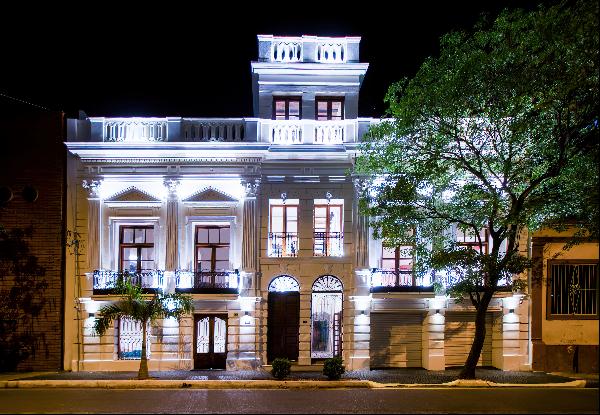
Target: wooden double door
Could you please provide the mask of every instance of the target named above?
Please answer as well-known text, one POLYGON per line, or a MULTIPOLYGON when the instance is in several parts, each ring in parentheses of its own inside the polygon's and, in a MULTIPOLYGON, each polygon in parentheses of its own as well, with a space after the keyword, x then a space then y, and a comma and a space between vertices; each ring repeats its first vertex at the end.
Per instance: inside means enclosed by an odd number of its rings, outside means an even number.
POLYGON ((194 316, 194 350, 193 354, 194 358, 194 369, 226 369, 227 345, 227 314, 200 314, 194 316))
POLYGON ((268 297, 268 324, 267 359, 269 363, 276 358, 286 358, 292 361, 297 361, 299 353, 299 322, 300 300, 299 292, 269 292, 268 297))

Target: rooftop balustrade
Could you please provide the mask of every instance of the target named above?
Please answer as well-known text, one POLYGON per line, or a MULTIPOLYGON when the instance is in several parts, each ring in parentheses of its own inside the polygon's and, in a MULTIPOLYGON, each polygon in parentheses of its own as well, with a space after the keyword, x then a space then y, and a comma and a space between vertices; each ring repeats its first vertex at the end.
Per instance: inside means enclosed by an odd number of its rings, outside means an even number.
POLYGON ((286 63, 306 62, 335 64, 359 62, 359 51, 360 37, 327 37, 307 36, 295 37, 264 35, 258 35, 259 47, 259 61, 263 62, 286 63))

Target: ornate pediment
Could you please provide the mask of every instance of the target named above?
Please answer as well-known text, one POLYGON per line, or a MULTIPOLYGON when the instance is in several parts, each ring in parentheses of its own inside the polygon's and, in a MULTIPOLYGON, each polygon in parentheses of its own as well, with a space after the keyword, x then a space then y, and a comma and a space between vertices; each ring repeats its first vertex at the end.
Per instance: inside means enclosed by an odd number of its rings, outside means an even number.
POLYGON ((125 189, 106 199, 105 201, 110 202, 161 202, 161 200, 139 189, 134 186, 131 186, 125 189))
POLYGON ((238 202, 238 199, 224 192, 218 190, 211 187, 207 187, 193 194, 187 198, 182 201, 185 202, 238 202))

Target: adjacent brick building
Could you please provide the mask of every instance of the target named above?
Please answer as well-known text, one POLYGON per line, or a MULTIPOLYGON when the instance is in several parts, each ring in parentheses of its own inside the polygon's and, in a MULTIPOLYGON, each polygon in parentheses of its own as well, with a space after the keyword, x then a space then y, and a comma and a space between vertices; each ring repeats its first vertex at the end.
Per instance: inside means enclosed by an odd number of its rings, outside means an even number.
POLYGON ((65 257, 65 200, 64 183, 65 149, 63 141, 63 113, 49 110, 0 95, 0 117, 3 128, 0 132, 2 147, 0 154, 0 222, 2 250, 0 254, 0 370, 57 370, 62 368, 63 306, 63 281, 65 257), (16 253, 10 249, 18 239, 27 244, 16 253), (22 229, 24 233, 20 238, 14 233, 22 229), (17 262, 21 270, 14 270, 17 262), (20 359, 17 354, 25 352, 20 359))

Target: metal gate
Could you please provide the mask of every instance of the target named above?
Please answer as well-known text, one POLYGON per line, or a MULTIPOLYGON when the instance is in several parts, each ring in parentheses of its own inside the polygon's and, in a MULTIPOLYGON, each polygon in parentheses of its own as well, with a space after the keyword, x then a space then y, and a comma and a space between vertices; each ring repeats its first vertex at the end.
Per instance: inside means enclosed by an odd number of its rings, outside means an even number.
MULTIPOLYGON (((475 312, 447 312, 445 316, 445 334, 444 338, 445 366, 464 366, 472 345, 475 333, 475 312)), ((484 343, 478 364, 478 366, 492 366, 492 330, 493 324, 492 313, 487 313, 486 318, 486 331, 484 343)))
POLYGON ((403 367, 422 367, 422 338, 423 314, 403 313, 371 313, 370 328, 371 326, 370 347, 370 368, 403 367))

